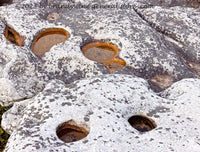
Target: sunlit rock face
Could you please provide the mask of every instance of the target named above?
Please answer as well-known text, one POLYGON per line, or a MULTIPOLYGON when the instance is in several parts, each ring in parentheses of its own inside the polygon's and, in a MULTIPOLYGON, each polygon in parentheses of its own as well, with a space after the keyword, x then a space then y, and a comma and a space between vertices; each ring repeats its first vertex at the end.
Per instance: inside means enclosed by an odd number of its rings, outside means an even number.
POLYGON ((89 1, 77 0, 73 1, 59 0, 54 1, 50 0, 46 1, 36 0, 20 0, 4 6, 0 6, 0 69, 0 83, 3 87, 0 88, 0 101, 1 105, 8 105, 14 102, 32 97, 40 92, 50 80, 57 79, 62 81, 66 84, 72 83, 73 81, 98 75, 113 73, 136 75, 149 80, 153 85, 153 89, 158 92, 168 87, 174 82, 183 78, 193 78, 197 77, 199 70, 199 13, 198 8, 184 7, 181 5, 175 7, 153 6, 141 0, 135 1, 127 1, 130 6, 125 5, 122 1, 89 1), (83 47, 90 43, 108 43, 115 46, 118 51, 117 56, 109 63, 100 63, 86 57, 82 51, 83 47), (50 41, 42 37, 44 41, 37 40, 40 34, 51 29, 60 29, 67 33, 66 37, 56 35, 55 32, 47 35, 55 34, 50 41), (38 53, 34 52, 33 47, 35 41, 39 42, 37 48, 43 49, 38 53), (158 76, 167 77, 169 80, 160 83, 158 76), (109 4, 115 4, 115 8, 105 8, 109 4), (5 34, 7 26, 10 29, 5 34))
POLYGON ((97 151, 130 152, 146 151, 144 152, 177 151, 186 151, 197 152, 200 148, 200 131, 198 127, 200 124, 199 115, 200 105, 200 94, 199 90, 200 84, 200 79, 185 79, 175 83, 169 88, 158 95, 151 90, 146 80, 135 76, 115 74, 113 75, 105 75, 76 81, 68 85, 58 80, 51 81, 41 93, 31 99, 15 103, 13 107, 3 115, 2 126, 11 136, 6 147, 5 152, 11 152, 16 151, 25 152, 38 151, 36 152, 49 151, 81 151, 92 152, 97 151))

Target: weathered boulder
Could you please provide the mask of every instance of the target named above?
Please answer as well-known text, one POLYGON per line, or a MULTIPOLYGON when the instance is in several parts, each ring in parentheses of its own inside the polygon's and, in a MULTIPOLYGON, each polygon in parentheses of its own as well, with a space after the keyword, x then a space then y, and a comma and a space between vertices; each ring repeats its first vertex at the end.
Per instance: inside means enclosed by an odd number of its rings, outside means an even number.
MULTIPOLYGON (((50 54, 45 57, 47 58, 42 59, 33 55, 30 50, 29 46, 20 47, 9 43, 2 34, 2 38, 0 51, 2 64, 0 64, 1 69, 0 80, 1 86, 5 86, 0 88, 0 95, 1 93, 0 100, 1 104, 6 105, 12 104, 15 101, 31 97, 40 92, 44 87, 47 82, 51 79, 55 78, 59 78, 63 80, 63 81, 67 83, 84 77, 91 76, 102 72, 97 72, 97 66, 92 61, 85 59, 76 43, 80 44, 80 38, 75 37, 70 40, 64 44, 60 47, 56 48, 56 54, 50 54)), ((3 29, 1 32, 3 33, 3 29)))
POLYGON ((11 152, 15 151, 26 152, 35 151, 39 152, 46 151, 85 151, 89 152, 100 151, 100 152, 107 151, 117 152, 126 151, 136 152, 140 151, 151 152, 185 151, 198 152, 200 148, 200 131, 198 127, 200 124, 199 115, 200 105, 200 94, 199 90, 200 84, 200 79, 185 79, 174 84, 169 88, 163 92, 159 96, 149 89, 148 83, 143 79, 132 76, 114 74, 116 75, 107 75, 76 81, 68 85, 58 80, 54 80, 49 83, 43 91, 33 98, 26 101, 15 103, 13 107, 3 115, 2 127, 11 134, 5 152, 11 152), (88 132, 81 136, 81 140, 75 141, 83 131, 88 132), (135 125, 133 120, 137 118, 134 129, 130 124, 135 125), (66 127, 64 132, 59 131, 60 128, 66 127), (68 123, 68 126, 60 125, 65 122, 68 123), (69 133, 69 134, 61 138, 60 135, 69 133), (144 117, 149 119, 149 123, 146 119, 139 120, 144 117), (77 127, 83 128, 79 131, 77 127), (148 127, 153 130, 148 131, 148 127), (150 121, 153 123, 149 126, 150 121), (74 132, 70 132, 71 128, 74 132))
MULTIPOLYGON (((67 84, 79 79, 99 75, 111 73, 101 64, 88 59, 82 54, 81 50, 84 45, 93 42, 108 42, 116 46, 120 50, 117 58, 122 59, 126 62, 126 67, 122 70, 111 72, 115 73, 135 74, 141 77, 149 79, 159 76, 167 76, 170 80, 166 86, 170 86, 172 82, 184 78, 196 77, 196 74, 186 65, 184 61, 177 52, 181 47, 168 41, 153 28, 135 12, 136 6, 134 2, 132 6, 127 8, 120 1, 104 1, 100 3, 96 1, 90 1, 90 3, 85 1, 54 1, 26 0, 24 1, 19 1, 11 5, 1 6, 0 15, 2 24, 0 32, 1 42, 0 48, 1 60, 6 62, 1 65, 1 70, 3 74, 1 74, 0 82, 6 80, 5 87, 1 88, 0 104, 5 105, 12 104, 15 100, 19 100, 32 97, 43 89, 45 85, 49 80, 56 79, 62 80, 67 84), (69 32, 69 38, 64 42, 54 46, 42 56, 37 56, 31 51, 32 43, 37 35, 42 31, 50 28, 60 28, 69 32), (13 31, 18 33, 23 42, 21 47, 10 43, 4 37, 4 32, 7 25, 8 30, 7 37, 13 43, 13 34, 17 45, 17 39, 13 31), (118 6, 114 9, 109 9, 102 6, 118 2, 118 6), (89 4, 89 7, 85 7, 89 4), (64 7, 62 9, 60 5, 64 7)), ((194 46, 192 46, 189 40, 186 46, 194 48, 193 53, 200 47, 196 38, 194 46)), ((197 32, 193 30, 187 30, 187 33, 192 31, 194 36, 197 32)), ((173 9, 174 13, 179 13, 181 9, 177 10, 173 9)), ((188 50, 186 53, 189 57, 191 53, 188 50)), ((188 9, 188 13, 192 14, 192 10, 188 9)), ((158 13, 164 8, 158 8, 158 13)), ((157 85, 159 91, 162 86, 157 85)), ((172 13, 171 8, 167 12, 172 13)), ((194 54, 196 60, 199 57, 194 54)), ((197 26, 190 28, 192 29, 197 28, 197 26)), ((189 25, 193 26, 193 22, 189 25)))

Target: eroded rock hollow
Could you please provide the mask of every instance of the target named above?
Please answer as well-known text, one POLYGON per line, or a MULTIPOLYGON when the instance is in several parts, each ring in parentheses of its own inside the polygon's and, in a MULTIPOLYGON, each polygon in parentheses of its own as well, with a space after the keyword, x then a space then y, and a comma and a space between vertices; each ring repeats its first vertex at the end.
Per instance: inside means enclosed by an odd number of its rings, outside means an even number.
POLYGON ((125 1, 117 0, 22 0, 0 2, 0 104, 4 106, 13 105, 11 109, 3 115, 2 126, 11 136, 4 152, 18 151, 22 152, 41 151, 111 151, 115 152, 128 151, 134 152, 143 151, 147 152, 174 151, 186 151, 197 152, 200 148, 199 130, 200 84, 200 2, 196 0, 164 0, 160 1, 150 0, 125 1))

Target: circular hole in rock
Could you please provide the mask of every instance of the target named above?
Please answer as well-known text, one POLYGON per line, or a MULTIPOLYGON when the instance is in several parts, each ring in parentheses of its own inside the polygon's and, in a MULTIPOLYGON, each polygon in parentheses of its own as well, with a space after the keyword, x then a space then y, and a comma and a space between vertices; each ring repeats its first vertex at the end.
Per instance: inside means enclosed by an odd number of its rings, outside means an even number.
POLYGON ((5 34, 4 34, 6 39, 10 42, 14 44, 19 46, 23 46, 24 37, 20 36, 16 31, 7 26, 5 30, 5 34))
POLYGON ((52 47, 57 44, 61 43, 65 41, 69 38, 69 35, 67 31, 63 29, 59 28, 53 28, 51 29, 47 29, 38 34, 35 38, 32 44, 32 48, 31 49, 34 54, 40 56, 44 54, 45 54, 45 52, 49 51, 51 48, 52 47))
POLYGON ((82 48, 82 53, 83 51, 84 56, 93 61, 99 62, 100 63, 104 63, 109 62, 116 57, 119 51, 118 51, 117 47, 112 44, 104 42, 93 42, 95 43, 91 43, 86 45, 82 48))
POLYGON ((66 122, 58 126, 56 133, 60 140, 62 140, 62 141, 67 143, 74 142, 78 141, 86 137, 89 133, 85 128, 78 126, 75 122, 71 120, 71 121, 66 122))
POLYGON ((126 65, 126 62, 124 60, 115 58, 116 59, 114 59, 109 63, 107 65, 105 64, 110 71, 114 71, 123 69, 126 65))
POLYGON ((140 115, 136 115, 131 117, 128 119, 128 121, 132 127, 141 132, 146 132, 151 130, 155 128, 156 128, 156 124, 155 123, 152 119, 145 116, 140 115))

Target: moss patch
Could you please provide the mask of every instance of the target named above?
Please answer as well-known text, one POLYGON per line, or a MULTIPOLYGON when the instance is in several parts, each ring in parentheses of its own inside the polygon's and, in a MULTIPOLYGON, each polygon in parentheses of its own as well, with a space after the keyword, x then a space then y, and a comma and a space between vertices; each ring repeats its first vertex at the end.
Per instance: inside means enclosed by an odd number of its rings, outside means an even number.
POLYGON ((9 137, 9 135, 2 129, 1 124, 2 116, 4 112, 11 108, 11 106, 7 107, 4 107, 0 106, 0 152, 3 152, 3 148, 4 149, 6 144, 9 137))

